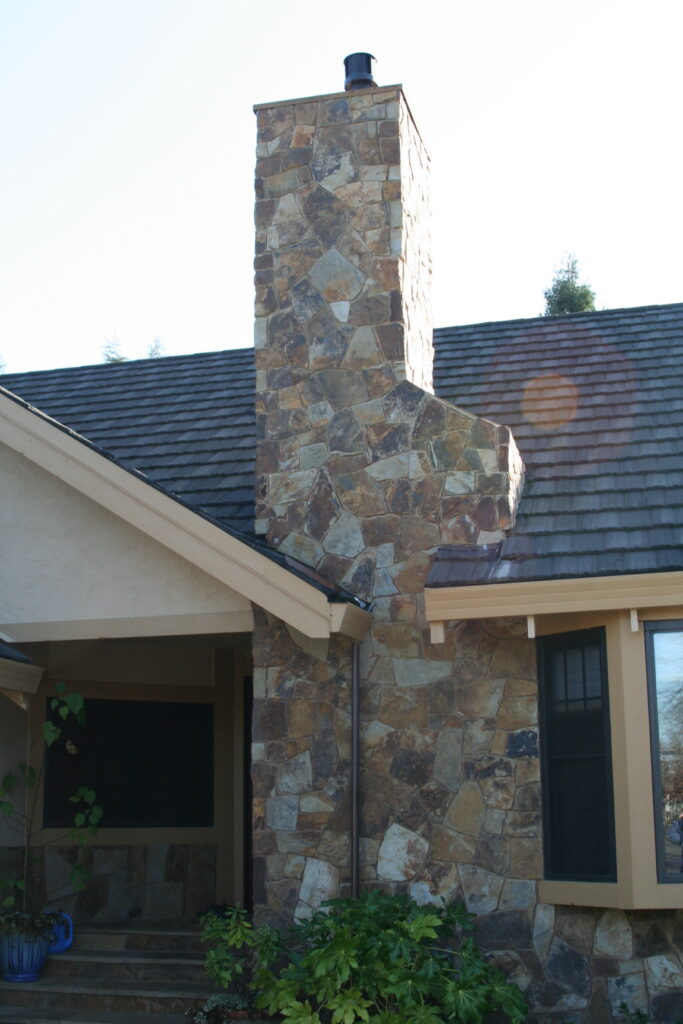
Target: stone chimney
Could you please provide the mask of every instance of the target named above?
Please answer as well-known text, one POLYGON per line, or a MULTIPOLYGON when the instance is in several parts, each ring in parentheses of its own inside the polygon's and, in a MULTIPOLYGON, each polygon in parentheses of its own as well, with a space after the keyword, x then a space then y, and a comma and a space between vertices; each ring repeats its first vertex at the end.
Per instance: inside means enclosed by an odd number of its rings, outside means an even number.
MULTIPOLYGON (((461 800, 464 717, 471 716, 476 745, 481 720, 493 716, 500 680, 488 681, 492 639, 474 627, 433 645, 424 613, 423 585, 438 545, 496 543, 511 524, 523 469, 509 429, 471 415, 431 394, 430 272, 426 182, 428 159, 400 87, 370 87, 349 93, 259 106, 256 209, 257 529, 274 545, 372 603, 372 621, 358 651, 363 695, 359 797, 362 876, 390 886, 415 882, 420 893, 450 897, 457 887, 457 859, 471 872, 476 840, 440 826, 447 806, 453 811, 445 823, 459 829, 462 815, 479 816, 479 804, 466 804, 478 784, 469 779, 461 800), (465 687, 456 702, 456 680, 465 687)), ((342 894, 349 881, 351 642, 339 635, 314 643, 255 608, 253 742, 252 746, 254 901, 258 919, 281 922, 315 910, 323 899, 342 894)), ((487 860, 474 884, 484 887, 491 876, 487 860)))
POLYGON ((400 86, 372 87, 351 92, 257 106, 255 332, 258 431, 256 529, 273 544, 364 597, 399 591, 386 575, 407 551, 425 551, 443 543, 492 541, 510 524, 519 476, 508 473, 509 432, 432 398, 432 326, 430 312, 430 254, 427 180, 430 162, 400 86))

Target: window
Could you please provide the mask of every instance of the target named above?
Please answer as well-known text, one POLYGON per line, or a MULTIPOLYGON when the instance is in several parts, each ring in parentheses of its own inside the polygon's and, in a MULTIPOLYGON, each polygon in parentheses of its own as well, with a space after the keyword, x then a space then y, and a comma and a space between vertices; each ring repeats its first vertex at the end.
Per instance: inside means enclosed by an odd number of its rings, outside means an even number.
POLYGON ((612 782, 605 631, 598 629, 544 637, 538 642, 539 684, 541 723, 541 746, 544 816, 544 843, 545 877, 549 879, 604 882, 616 880, 613 789, 612 782))
POLYGON ((606 577, 588 577, 425 589, 425 608, 436 643, 443 639, 445 621, 526 615, 528 640, 537 639, 541 713, 541 763, 544 800, 545 877, 538 881, 539 897, 544 903, 645 910, 683 908, 682 850, 672 840, 669 829, 682 798, 673 777, 674 733, 682 734, 683 680, 675 686, 667 674, 666 646, 681 644, 676 659, 683 666, 683 572, 675 571, 606 577), (592 721, 592 740, 602 735, 604 747, 586 750, 587 736, 573 738, 571 723, 596 712, 591 671, 582 665, 580 678, 583 694, 577 703, 568 689, 566 700, 553 700, 552 675, 579 656, 568 652, 576 640, 580 648, 585 637, 597 636, 601 654, 602 734, 592 721), (566 815, 573 814, 575 824, 581 789, 567 781, 590 753, 600 767, 600 799, 593 802, 592 823, 598 820, 599 802, 603 803, 603 821, 592 830, 590 859, 571 847, 573 839, 566 815), (559 652, 553 666, 552 650, 559 652))
POLYGON ((649 622, 645 624, 646 651, 652 758, 652 773, 654 804, 654 817, 658 881, 663 882, 683 882, 683 620, 649 622))
POLYGON ((208 703, 87 699, 85 703, 86 729, 72 722, 60 723, 79 753, 72 758, 62 744, 56 744, 48 750, 44 794, 46 827, 68 828, 73 822, 74 806, 68 799, 83 783, 95 790, 98 802, 104 810, 101 828, 130 827, 199 827, 213 825, 213 705, 208 703))

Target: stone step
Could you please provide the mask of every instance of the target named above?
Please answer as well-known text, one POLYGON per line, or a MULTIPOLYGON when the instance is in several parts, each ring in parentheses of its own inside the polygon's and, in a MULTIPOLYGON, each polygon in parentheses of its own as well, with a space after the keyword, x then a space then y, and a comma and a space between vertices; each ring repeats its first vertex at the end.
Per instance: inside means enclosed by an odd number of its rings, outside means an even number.
MULTIPOLYGON (((183 1014, 165 1013, 141 1013, 89 1010, 42 1009, 29 1007, 19 1008, 4 1007, 0 1005, 0 1024, 187 1024, 183 1014)), ((250 1018, 247 1024, 277 1024, 272 1018, 250 1018)))
POLYGON ((0 1024, 185 1024, 184 1014, 169 1014, 127 1013, 107 1011, 85 1010, 39 1009, 29 1007, 21 1008, 4 1007, 0 1005, 0 1024))
POLYGON ((85 949, 100 950, 142 950, 173 951, 187 953, 204 953, 205 949, 200 942, 200 934, 198 929, 182 928, 140 928, 88 925, 76 927, 72 949, 77 950, 85 949))
POLYGON ((161 981, 180 983, 191 982, 210 986, 204 967, 204 961, 201 955, 192 953, 181 955, 174 951, 151 951, 141 950, 130 951, 79 949, 72 949, 61 954, 48 956, 42 978, 76 979, 81 978, 97 979, 102 978, 112 981, 156 982, 161 981))
POLYGON ((45 976, 36 982, 16 984, 0 981, 0 1005, 14 1008, 29 1007, 45 1010, 63 1010, 100 1011, 146 1014, 183 1014, 186 1009, 197 1008, 212 992, 211 985, 179 982, 126 983, 112 984, 110 980, 85 978, 73 979, 50 978, 45 976))
POLYGON ((153 1024, 158 1015, 160 1024, 184 1024, 184 1010, 199 1008, 215 991, 203 969, 204 951, 200 945, 198 929, 186 925, 173 927, 162 923, 158 926, 121 927, 102 925, 77 926, 74 944, 66 953, 49 956, 41 979, 37 982, 19 984, 0 982, 0 1024, 68 1024, 153 1024))

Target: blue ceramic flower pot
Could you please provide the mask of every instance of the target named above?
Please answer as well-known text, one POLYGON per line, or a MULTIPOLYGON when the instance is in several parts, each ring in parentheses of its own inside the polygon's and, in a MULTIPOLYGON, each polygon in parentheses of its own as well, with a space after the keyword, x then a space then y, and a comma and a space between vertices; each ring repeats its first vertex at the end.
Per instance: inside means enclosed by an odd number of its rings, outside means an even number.
POLYGON ((71 917, 67 912, 59 911, 60 921, 54 926, 52 934, 53 937, 48 950, 50 955, 63 953, 72 946, 73 938, 73 922, 71 917))
POLYGON ((38 979, 44 966, 49 946, 49 941, 43 938, 39 939, 29 938, 17 932, 0 935, 0 969, 5 980, 11 982, 30 982, 38 979))

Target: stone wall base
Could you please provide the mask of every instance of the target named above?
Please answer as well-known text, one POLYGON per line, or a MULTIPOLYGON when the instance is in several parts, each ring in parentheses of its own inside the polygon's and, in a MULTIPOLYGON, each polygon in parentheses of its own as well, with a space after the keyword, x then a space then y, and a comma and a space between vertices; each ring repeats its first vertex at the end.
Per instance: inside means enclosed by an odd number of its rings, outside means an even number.
MULTIPOLYGON (((96 923, 117 924, 167 921, 196 923, 197 915, 216 901, 216 847, 212 844, 152 844, 74 847, 62 846, 36 850, 31 901, 36 908, 48 905, 69 912, 79 924, 96 923), (91 876, 85 890, 74 894, 68 883, 69 872, 74 864, 82 864, 91 876)), ((20 851, 15 848, 0 848, 0 877, 16 874, 20 869, 20 851)))

